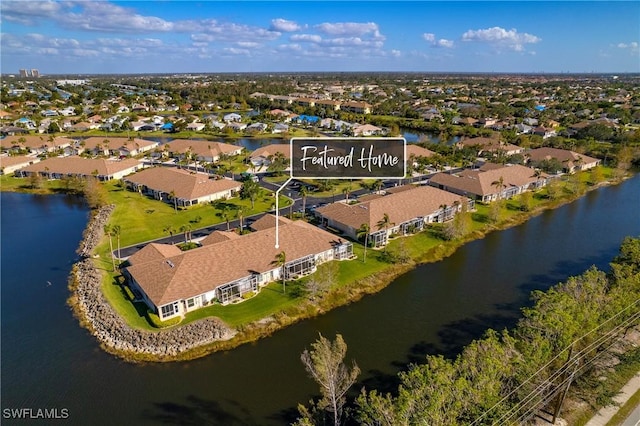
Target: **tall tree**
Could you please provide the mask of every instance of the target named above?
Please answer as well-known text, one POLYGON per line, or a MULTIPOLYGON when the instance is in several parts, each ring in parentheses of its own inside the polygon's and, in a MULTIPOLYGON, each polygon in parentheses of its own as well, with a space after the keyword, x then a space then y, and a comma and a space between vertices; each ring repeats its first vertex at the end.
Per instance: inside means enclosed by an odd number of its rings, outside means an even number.
POLYGON ((172 198, 174 206, 174 212, 177 213, 177 200, 175 190, 171 190, 173 191, 170 191, 169 196, 172 198))
POLYGON ((363 238, 364 238, 364 249, 363 262, 366 262, 366 255, 368 244, 368 239, 370 232, 370 227, 367 223, 363 223, 359 228, 356 235, 358 239, 363 238))
POLYGON ((301 360, 308 374, 318 383, 322 397, 316 406, 321 409, 325 409, 333 414, 334 425, 339 426, 342 414, 342 410, 345 403, 345 394, 354 383, 361 371, 354 360, 350 369, 344 362, 347 346, 341 335, 337 333, 335 341, 330 341, 320 334, 318 340, 312 344, 312 350, 305 349, 301 356, 301 360))
POLYGON ((299 191, 299 193, 302 199, 302 214, 303 220, 306 216, 306 200, 309 192, 306 186, 302 185, 299 191))
MULTIPOLYGON (((390 218, 388 214, 384 212, 382 219, 377 222, 377 226, 378 230, 380 230, 384 229, 387 240, 388 240, 388 236, 387 231, 389 226, 393 226, 394 225, 390 220, 390 218)), ((385 246, 384 250, 386 253, 386 243, 385 246)))
POLYGON ((499 201, 502 197, 502 191, 505 189, 506 185, 505 185, 503 176, 500 176, 498 180, 492 182, 491 185, 495 187, 497 187, 496 188, 498 192, 498 199, 499 201))
POLYGON ((259 184, 251 179, 246 179, 242 184, 240 195, 241 193, 241 198, 245 199, 249 199, 251 203, 251 209, 253 210, 255 206, 255 201, 260 193, 260 188, 259 184))
POLYGON ((121 227, 120 225, 114 225, 112 228, 112 233, 116 238, 117 236, 117 242, 118 258, 121 259, 120 245, 121 227))
POLYGON ((286 254, 285 251, 283 251, 277 254, 275 259, 272 263, 281 268, 281 275, 283 287, 283 294, 287 293, 286 292, 286 285, 285 280, 286 282, 285 271, 285 267, 287 260, 286 254))
POLYGON ((243 220, 245 217, 247 213, 247 207, 242 205, 237 207, 236 213, 239 220, 239 231, 241 235, 243 231, 243 220))
POLYGON ((113 251, 113 247, 112 238, 113 234, 112 229, 108 224, 105 224, 103 228, 105 235, 109 236, 110 250, 110 254, 112 262, 112 271, 115 271, 115 261, 113 251))

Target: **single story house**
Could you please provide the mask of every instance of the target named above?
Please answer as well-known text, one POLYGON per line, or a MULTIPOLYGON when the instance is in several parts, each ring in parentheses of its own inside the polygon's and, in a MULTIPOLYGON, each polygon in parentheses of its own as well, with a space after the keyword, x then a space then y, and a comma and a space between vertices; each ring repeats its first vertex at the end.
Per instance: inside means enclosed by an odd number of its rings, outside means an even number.
POLYGON ((423 229, 426 224, 434 222, 442 222, 451 218, 462 209, 462 203, 467 203, 469 210, 473 209, 474 205, 473 200, 442 190, 427 186, 406 185, 394 188, 382 196, 369 197, 366 201, 354 204, 348 204, 344 202, 333 203, 316 209, 315 213, 323 223, 355 239, 362 226, 366 225, 369 229, 369 241, 376 247, 385 245, 388 241, 388 237, 393 234, 405 235, 423 229), (389 224, 382 228, 379 224, 385 214, 389 216, 389 224))
POLYGON ((222 155, 233 156, 241 154, 243 147, 214 141, 183 139, 176 139, 162 146, 169 154, 172 157, 180 159, 185 158, 189 152, 192 159, 213 163, 219 161, 222 155))
POLYGON ((361 125, 356 125, 352 127, 352 131, 354 136, 367 136, 378 135, 382 134, 383 130, 382 128, 369 124, 363 124, 361 125))
POLYGON ((241 300, 244 293, 257 292, 268 283, 282 279, 293 279, 315 272, 317 265, 328 261, 349 259, 353 257, 352 244, 303 221, 296 221, 279 227, 279 248, 275 248, 275 227, 233 238, 222 238, 218 241, 189 251, 181 252, 172 246, 164 247, 160 244, 150 244, 127 259, 130 265, 124 271, 133 292, 164 320, 184 314, 216 302, 224 304, 241 300), (277 256, 284 251, 287 263, 278 266, 277 256))
POLYGON ((534 169, 520 165, 508 165, 504 166, 490 163, 486 163, 480 170, 464 170, 458 174, 438 173, 431 177, 428 184, 437 188, 472 198, 485 203, 504 198, 510 198, 525 191, 542 187, 547 183, 549 176, 543 173, 539 175, 534 169))
POLYGON ((529 164, 535 167, 545 160, 556 159, 563 165, 563 172, 568 173, 573 173, 576 171, 581 171, 590 169, 599 165, 601 160, 568 150, 548 147, 544 147, 531 150, 526 153, 529 164))
POLYGON ((152 167, 128 176, 124 180, 129 189, 151 196, 156 199, 174 204, 174 198, 176 205, 186 207, 219 199, 232 197, 241 189, 241 183, 228 179, 211 179, 208 174, 191 172, 181 169, 162 167, 152 167))
POLYGON ((138 160, 132 159, 115 160, 101 159, 89 159, 76 156, 68 157, 52 157, 26 167, 15 172, 16 177, 27 177, 35 173, 37 173, 49 179, 58 179, 68 176, 75 176, 84 178, 89 177, 95 177, 101 181, 107 181, 113 179, 120 179, 129 174, 133 173, 142 168, 142 164, 138 160))
POLYGON ((5 151, 8 151, 20 149, 25 149, 34 154, 39 154, 47 152, 53 152, 59 149, 63 149, 74 144, 74 140, 66 137, 59 136, 29 135, 11 135, 4 138, 0 139, 0 148, 5 151))
POLYGON ((487 152, 492 153, 496 153, 500 151, 507 155, 521 154, 525 150, 518 146, 501 142, 498 138, 475 137, 473 138, 464 139, 457 143, 458 148, 467 147, 477 147, 479 156, 487 152))
POLYGON ((0 157, 0 175, 5 175, 11 174, 20 169, 26 167, 35 163, 40 162, 40 158, 33 156, 10 156, 4 155, 0 157))
POLYGON ((250 154, 250 160, 254 166, 258 167, 263 166, 267 166, 271 164, 272 159, 275 154, 279 152, 283 155, 285 159, 289 160, 291 157, 291 151, 290 144, 270 144, 257 149, 250 154))

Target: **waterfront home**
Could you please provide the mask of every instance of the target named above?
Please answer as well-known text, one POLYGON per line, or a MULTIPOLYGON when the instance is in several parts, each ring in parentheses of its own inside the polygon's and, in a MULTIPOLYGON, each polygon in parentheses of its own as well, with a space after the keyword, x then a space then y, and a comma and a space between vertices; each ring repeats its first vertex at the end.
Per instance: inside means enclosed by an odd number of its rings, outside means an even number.
POLYGON ((0 148, 4 151, 16 151, 20 149, 25 149, 34 154, 40 154, 50 152, 54 152, 59 149, 63 149, 70 146, 74 143, 74 140, 66 137, 59 136, 55 137, 52 135, 47 136, 41 135, 11 135, 4 138, 0 139, 0 148))
POLYGON ((511 144, 501 142, 497 137, 475 137, 473 138, 464 139, 457 143, 458 148, 469 147, 473 147, 477 148, 477 155, 480 156, 484 153, 494 153, 502 152, 506 155, 511 155, 523 153, 524 149, 518 146, 511 144))
POLYGON ((369 241, 376 247, 385 245, 388 241, 389 236, 394 234, 403 235, 422 230, 426 224, 434 222, 442 222, 451 218, 458 212, 462 210, 462 203, 466 203, 469 210, 473 209, 473 201, 450 192, 427 186, 406 185, 388 190, 385 195, 368 197, 362 202, 351 204, 344 202, 333 203, 316 209, 315 213, 325 225, 337 230, 354 239, 364 224, 369 230, 369 241), (389 218, 388 224, 381 224, 385 215, 389 218))
POLYGON ((101 181, 106 181, 114 179, 119 179, 142 168, 142 163, 134 159, 113 160, 105 159, 89 159, 76 156, 68 157, 52 157, 26 167, 15 172, 16 177, 27 177, 33 174, 38 174, 49 179, 57 179, 74 176, 84 178, 91 177, 95 177, 101 181))
POLYGON ((432 176, 428 183, 429 185, 457 194, 469 197, 485 203, 504 198, 510 198, 525 191, 542 187, 547 184, 548 176, 531 168, 519 165, 501 165, 486 163, 478 170, 464 170, 456 174, 438 173, 432 176))
POLYGON ((418 167, 420 158, 426 158, 430 157, 436 153, 430 150, 414 144, 407 144, 406 147, 407 169, 418 167))
POLYGON ((383 129, 379 127, 369 124, 364 124, 360 125, 354 125, 351 129, 354 136, 368 136, 379 135, 383 133, 383 129))
POLYGON ((186 207, 221 199, 232 198, 241 189, 241 183, 228 179, 212 179, 208 174, 192 172, 180 169, 164 167, 149 168, 128 176, 123 179, 129 189, 148 195, 158 200, 166 201, 177 206, 186 207))
POLYGON ((548 147, 544 147, 531 150, 526 153, 529 164, 535 167, 539 167, 541 163, 554 159, 561 163, 564 173, 573 173, 577 171, 581 171, 590 169, 599 165, 601 161, 598 159, 591 157, 568 150, 548 147))
POLYGON ((164 150, 173 158, 182 159, 189 157, 198 161, 213 163, 219 161, 222 156, 232 156, 239 155, 242 151, 243 147, 214 141, 182 139, 176 139, 163 146, 164 150))
POLYGON ((216 302, 224 304, 242 300, 245 294, 258 292, 262 287, 273 281, 295 279, 314 272, 319 264, 329 261, 353 258, 352 244, 303 221, 295 221, 279 227, 279 248, 275 248, 275 227, 233 238, 221 238, 215 242, 184 252, 159 244, 150 244, 127 259, 130 265, 124 271, 133 292, 164 320, 184 314, 216 302), (284 251, 286 259, 285 265, 279 265, 276 259, 284 251))
POLYGON ((0 158, 0 175, 7 175, 13 173, 18 170, 38 162, 40 162, 40 158, 33 156, 12 156, 2 155, 0 158))
POLYGON ((286 160, 290 160, 291 156, 291 149, 290 144, 270 144, 257 149, 251 153, 250 160, 253 165, 257 167, 266 166, 270 165, 274 156, 278 153, 282 154, 286 160))
POLYGON ((134 156, 138 154, 152 150, 159 146, 158 142, 138 138, 116 137, 106 137, 96 136, 81 140, 79 144, 78 153, 86 152, 92 155, 129 155, 134 156))

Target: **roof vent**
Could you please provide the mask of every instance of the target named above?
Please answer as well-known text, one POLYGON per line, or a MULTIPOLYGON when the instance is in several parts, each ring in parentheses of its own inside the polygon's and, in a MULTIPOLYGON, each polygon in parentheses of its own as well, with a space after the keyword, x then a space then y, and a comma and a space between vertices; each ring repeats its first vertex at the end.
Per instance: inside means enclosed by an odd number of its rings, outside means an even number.
POLYGON ((172 268, 176 267, 175 266, 172 261, 168 260, 164 261, 172 268))

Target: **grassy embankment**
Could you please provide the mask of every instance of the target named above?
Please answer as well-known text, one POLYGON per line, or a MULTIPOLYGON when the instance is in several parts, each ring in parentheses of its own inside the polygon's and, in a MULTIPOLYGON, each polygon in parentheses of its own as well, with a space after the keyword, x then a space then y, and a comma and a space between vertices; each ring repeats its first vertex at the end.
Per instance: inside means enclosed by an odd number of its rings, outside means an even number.
MULTIPOLYGON (((302 319, 311 317, 359 299, 367 294, 375 293, 387 285, 396 277, 420 263, 437 261, 451 254, 460 246, 469 241, 480 238, 491 231, 510 227, 523 222, 547 209, 551 209, 580 197, 586 190, 596 187, 595 183, 589 182, 590 173, 582 173, 579 177, 583 189, 578 191, 569 189, 575 186, 575 181, 563 181, 560 195, 554 199, 549 199, 546 188, 533 195, 529 211, 522 211, 519 197, 504 202, 499 222, 493 224, 489 219, 489 207, 478 203, 476 211, 472 213, 471 229, 462 237, 451 241, 443 240, 440 232, 442 225, 432 225, 425 231, 412 236, 392 239, 386 251, 394 252, 401 251, 409 255, 410 260, 403 264, 391 264, 384 261, 381 250, 367 249, 367 261, 363 262, 364 248, 362 244, 354 243, 354 252, 358 260, 338 262, 338 276, 332 288, 322 297, 310 301, 305 286, 305 279, 287 283, 287 292, 283 294, 281 283, 272 283, 253 297, 240 303, 224 306, 216 304, 187 314, 182 324, 209 316, 216 316, 239 331, 235 338, 226 342, 216 342, 181 355, 179 359, 191 359, 218 350, 231 348, 269 334, 278 329, 302 319)), ((144 314, 144 306, 134 306, 129 300, 113 274, 105 273, 103 290, 108 299, 132 327, 153 330, 144 314)), ((99 256, 98 265, 105 270, 112 269, 108 257, 108 239, 98 249, 99 256)), ((129 218, 129 214, 123 213, 119 216, 114 213, 110 224, 117 224, 123 218, 129 218)), ((604 178, 610 178, 612 170, 604 169, 604 178)), ((136 358, 135 354, 125 354, 125 357, 136 358)), ((137 193, 130 196, 138 197, 137 193)))

